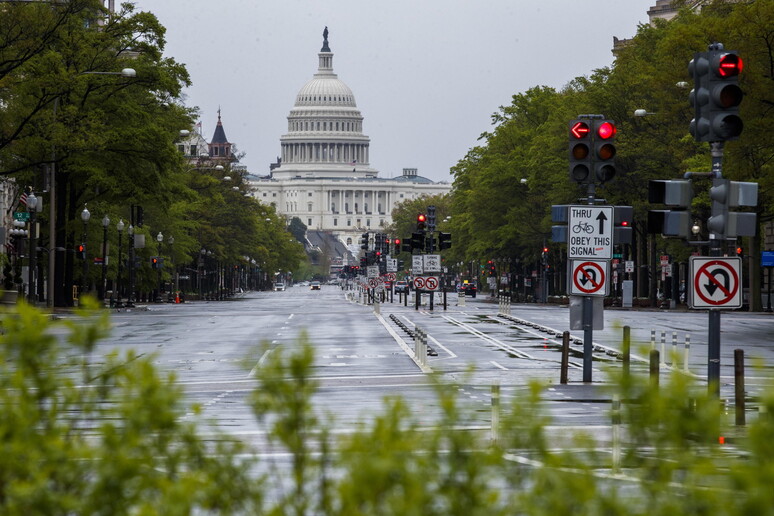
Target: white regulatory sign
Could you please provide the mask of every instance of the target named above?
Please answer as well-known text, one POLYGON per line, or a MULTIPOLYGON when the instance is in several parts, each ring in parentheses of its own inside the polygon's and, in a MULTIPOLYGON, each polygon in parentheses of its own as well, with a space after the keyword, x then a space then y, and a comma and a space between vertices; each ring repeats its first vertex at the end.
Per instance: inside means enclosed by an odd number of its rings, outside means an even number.
POLYGON ((611 259, 613 247, 613 206, 574 205, 569 207, 568 226, 568 257, 583 259, 611 259))
POLYGON ((441 262, 440 255, 424 255, 424 273, 428 273, 441 272, 441 262))
POLYGON ((424 273, 423 262, 423 255, 412 255, 412 274, 416 275, 420 275, 424 273))

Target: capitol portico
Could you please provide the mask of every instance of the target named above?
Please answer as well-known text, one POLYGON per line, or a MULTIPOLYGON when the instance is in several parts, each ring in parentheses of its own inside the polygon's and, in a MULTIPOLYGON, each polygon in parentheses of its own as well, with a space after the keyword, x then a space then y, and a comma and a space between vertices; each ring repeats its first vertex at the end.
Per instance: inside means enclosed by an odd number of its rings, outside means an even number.
POLYGON ((311 230, 330 231, 346 244, 351 244, 358 233, 370 230, 377 231, 392 223, 391 212, 398 203, 425 195, 447 194, 452 186, 447 183, 437 183, 419 175, 415 168, 405 168, 400 177, 384 179, 378 177, 379 172, 371 167, 369 154, 370 138, 363 133, 363 117, 357 107, 353 93, 333 72, 333 54, 329 48, 327 26, 323 36, 323 45, 318 55, 319 62, 317 72, 297 93, 295 104, 288 115, 288 132, 280 137, 281 153, 277 163, 271 166, 270 176, 250 178, 254 196, 261 202, 274 205, 278 213, 290 220, 296 216, 311 230))

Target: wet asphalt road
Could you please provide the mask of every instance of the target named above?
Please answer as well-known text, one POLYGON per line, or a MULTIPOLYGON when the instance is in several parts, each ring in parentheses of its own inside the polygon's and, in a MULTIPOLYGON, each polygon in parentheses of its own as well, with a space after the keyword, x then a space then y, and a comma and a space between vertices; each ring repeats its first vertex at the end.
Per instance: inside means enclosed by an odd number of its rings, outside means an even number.
MULTIPOLYGON (((223 432, 262 448, 266 428, 253 417, 247 397, 256 384, 252 377, 268 349, 297 347, 300 336, 306 333, 316 352, 315 377, 321 388, 313 403, 319 414, 335 419, 334 430, 345 432, 381 410, 384 396, 402 395, 421 424, 432 425, 439 412, 428 370, 436 372, 446 381, 454 382, 462 404, 471 409, 465 424, 469 429, 487 431, 491 424, 491 387, 499 384, 503 404, 524 392, 531 379, 546 382, 546 405, 556 427, 609 429, 609 400, 595 386, 606 383, 605 369, 622 367, 614 350, 620 350, 622 324, 631 325, 634 356, 645 357, 650 349, 651 330, 655 328, 659 350, 662 330, 666 331, 666 350, 671 353, 673 330, 678 338, 676 369, 684 369, 684 334, 690 333, 692 346, 687 368, 701 380, 706 377, 707 313, 695 312, 606 310, 605 330, 595 332, 594 385, 582 384, 582 345, 573 344, 568 385, 559 385, 561 336, 548 334, 547 330, 563 331, 570 325, 567 307, 517 304, 511 307, 511 319, 497 316, 498 305, 481 296, 458 307, 456 295, 449 295, 447 310, 436 300, 432 313, 426 304, 417 310, 396 301, 381 305, 379 313, 349 297, 337 286, 326 285, 318 292, 295 286, 284 292, 251 292, 233 300, 150 305, 148 309, 114 313, 112 337, 100 343, 95 355, 118 349, 153 354, 158 367, 175 373, 186 394, 186 401, 203 407, 198 419, 208 430, 223 432), (418 325, 428 333, 428 343, 439 355, 428 357, 426 368, 420 367, 412 357, 413 341, 394 319, 411 329, 418 325)), ((774 347, 771 342, 774 317, 769 314, 729 313, 723 315, 722 336, 721 396, 733 398, 732 348, 743 347, 751 364, 755 357, 774 365, 774 347)), ((752 397, 764 387, 772 375, 770 367, 747 371, 747 388, 752 397)), ((633 374, 647 374, 647 363, 633 361, 633 374)), ((582 338, 581 331, 572 336, 582 338)))

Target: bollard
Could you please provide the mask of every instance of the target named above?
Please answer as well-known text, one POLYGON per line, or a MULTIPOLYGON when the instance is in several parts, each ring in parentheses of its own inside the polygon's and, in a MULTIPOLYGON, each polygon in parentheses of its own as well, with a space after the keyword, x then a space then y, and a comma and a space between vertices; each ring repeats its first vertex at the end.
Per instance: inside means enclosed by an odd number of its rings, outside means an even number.
POLYGON ((497 444, 499 437, 500 402, 500 388, 499 384, 493 384, 491 387, 491 440, 492 444, 497 444))
POLYGON ((380 313, 380 303, 377 297, 374 301, 373 306, 373 313, 379 315, 380 313))
POLYGON ((614 393, 612 401, 612 452, 612 469, 614 473, 618 473, 620 469, 621 455, 620 430, 621 423, 620 402, 620 396, 614 393))
POLYGON ((568 382, 569 351, 570 331, 564 331, 563 335, 561 357, 560 382, 562 384, 567 384, 568 382))
POLYGON ((623 374, 626 379, 630 375, 630 363, 631 333, 631 329, 628 325, 623 327, 623 341, 622 345, 623 355, 623 374))
POLYGON ((458 306, 465 306, 465 295, 464 291, 462 291, 458 293, 458 306))
POLYGON ((666 347, 665 349, 666 343, 666 331, 662 330, 661 333, 661 339, 660 366, 662 367, 666 367, 666 347))
POLYGON ((655 350, 656 348, 656 331, 657 330, 653 329, 651 331, 651 350, 655 350))
POLYGON ((659 358, 659 354, 658 350, 653 349, 655 350, 651 350, 650 357, 650 375, 651 383, 654 387, 658 388, 659 384, 659 365, 660 363, 659 358))
POLYGON ((672 348, 671 359, 672 365, 674 368, 677 364, 677 332, 672 332, 672 348))
POLYGON ((745 393, 744 370, 744 351, 741 349, 734 349, 734 365, 735 387, 735 421, 737 426, 743 426, 746 424, 745 417, 745 393))
POLYGON ((690 333, 686 333, 685 337, 684 360, 684 367, 683 369, 685 373, 689 373, 689 367, 690 341, 690 333))

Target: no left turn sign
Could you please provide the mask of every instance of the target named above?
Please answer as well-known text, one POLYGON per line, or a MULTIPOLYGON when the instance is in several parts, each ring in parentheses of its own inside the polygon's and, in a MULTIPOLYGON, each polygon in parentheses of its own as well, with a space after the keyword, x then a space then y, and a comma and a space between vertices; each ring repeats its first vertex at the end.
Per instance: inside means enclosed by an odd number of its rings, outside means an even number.
POLYGON ((691 257, 690 264, 692 283, 691 308, 714 308, 733 309, 742 307, 741 282, 741 257, 702 257, 691 257))
POLYGON ((573 260, 571 268, 572 273, 570 278, 571 282, 570 288, 571 294, 575 295, 592 296, 605 296, 607 293, 607 261, 573 260))

